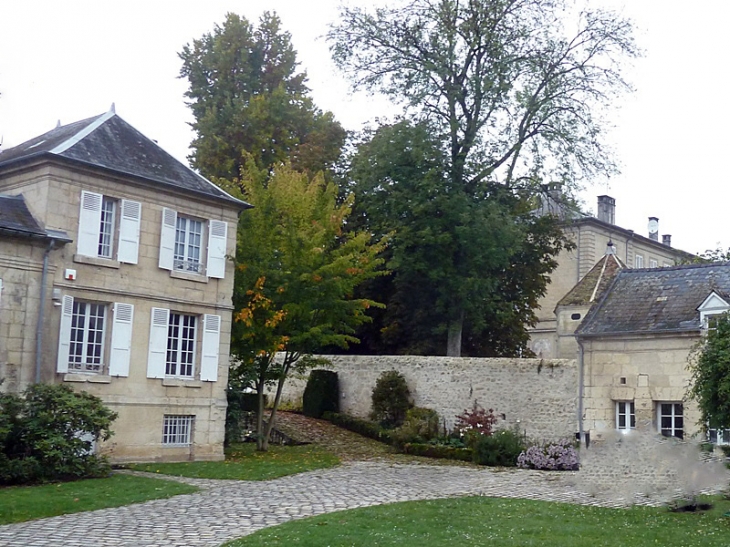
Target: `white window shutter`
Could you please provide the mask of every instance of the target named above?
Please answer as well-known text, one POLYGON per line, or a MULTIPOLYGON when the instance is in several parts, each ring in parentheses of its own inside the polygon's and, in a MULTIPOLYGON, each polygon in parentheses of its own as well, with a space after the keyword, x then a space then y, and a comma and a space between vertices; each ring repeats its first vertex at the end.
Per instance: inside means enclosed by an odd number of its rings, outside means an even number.
POLYGON ((216 220, 209 220, 208 241, 207 272, 208 277, 217 278, 225 278, 226 258, 227 228, 227 222, 216 220))
POLYGON ((128 377, 130 365, 134 306, 130 304, 122 303, 115 303, 111 343, 111 347, 109 373, 112 376, 128 377))
POLYGON ((80 203, 79 224, 79 228, 77 244, 77 251, 79 255, 96 257, 99 253, 99 241, 101 218, 103 195, 86 191, 82 191, 80 203))
POLYGON ((59 373, 67 373, 68 369, 70 354, 70 348, 72 321, 73 317, 74 297, 65 295, 62 300, 60 325, 59 334, 59 346, 57 360, 57 366, 56 371, 59 373))
POLYGON ((134 264, 138 263, 139 246, 141 219, 141 203, 129 200, 121 200, 121 210, 119 236, 119 241, 118 260, 125 263, 134 264))
POLYGON ((204 323, 202 343, 202 352, 200 378, 203 381, 217 381, 218 372, 221 320, 221 316, 205 314, 204 319, 204 323))
POLYGON ((177 218, 177 214, 175 210, 164 208, 162 215, 162 222, 160 244, 159 267, 168 270, 172 270, 174 265, 174 253, 175 241, 177 218))
POLYGON ((168 330, 170 309, 156 308, 152 308, 149 345, 147 373, 147 378, 164 378, 166 367, 168 330))

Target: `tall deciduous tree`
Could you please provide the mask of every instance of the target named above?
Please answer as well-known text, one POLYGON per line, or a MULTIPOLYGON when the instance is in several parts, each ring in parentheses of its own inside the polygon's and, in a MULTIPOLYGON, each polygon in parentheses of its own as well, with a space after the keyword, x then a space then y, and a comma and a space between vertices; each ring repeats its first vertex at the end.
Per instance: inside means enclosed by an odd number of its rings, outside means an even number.
MULTIPOLYGON (((559 181, 570 185, 599 174, 612 172, 615 166, 602 143, 603 109, 617 92, 628 88, 620 69, 621 59, 636 55, 630 22, 606 11, 581 12, 574 32, 565 31, 566 2, 559 0, 412 0, 397 7, 368 11, 358 8, 343 8, 340 22, 332 27, 328 37, 336 63, 351 75, 355 87, 382 92, 403 104, 418 121, 427 120, 436 132, 446 157, 445 176, 453 193, 462 193, 465 197, 453 201, 461 204, 488 194, 490 185, 499 184, 515 195, 524 192, 532 193, 542 181, 559 181)), ((460 261, 474 250, 467 235, 472 231, 462 209, 448 229, 452 251, 444 260, 452 260, 459 290, 453 292, 444 317, 449 326, 448 355, 459 355, 468 301, 482 296, 467 289, 471 278, 460 261)))
POLYGON ((238 177, 243 163, 242 152, 246 151, 257 167, 269 169, 281 162, 290 161, 295 168, 315 172, 330 168, 338 158, 346 136, 345 131, 329 112, 322 112, 313 105, 306 83, 306 73, 298 71, 298 65, 290 34, 281 30, 281 21, 275 13, 264 12, 256 28, 243 17, 229 13, 222 26, 185 46, 180 54, 183 64, 180 75, 188 80, 189 88, 186 93, 195 121, 191 124, 196 134, 192 146, 193 152, 189 159, 194 167, 207 177, 231 180, 238 177))
POLYGON ((234 297, 234 320, 231 349, 239 364, 232 371, 232 376, 252 379, 259 395, 259 448, 265 450, 288 372, 302 363, 301 358, 323 347, 330 346, 346 347, 357 340, 354 335, 357 326, 368 320, 367 308, 381 305, 371 300, 354 297, 354 290, 362 282, 378 275, 383 260, 377 256, 383 249, 384 243, 371 244, 371 234, 363 232, 343 233, 343 228, 352 206, 352 196, 338 203, 336 185, 325 182, 323 175, 309 176, 284 165, 275 168, 270 178, 268 172, 249 169, 242 180, 246 197, 255 207, 241 216, 239 230, 234 297), (271 382, 277 385, 274 405, 265 432, 262 424, 264 387, 271 382))
POLYGON ((727 313, 720 316, 710 318, 710 327, 705 338, 696 347, 691 359, 690 368, 692 375, 691 385, 688 395, 697 402, 700 410, 702 423, 713 429, 725 429, 730 427, 730 317, 727 313))

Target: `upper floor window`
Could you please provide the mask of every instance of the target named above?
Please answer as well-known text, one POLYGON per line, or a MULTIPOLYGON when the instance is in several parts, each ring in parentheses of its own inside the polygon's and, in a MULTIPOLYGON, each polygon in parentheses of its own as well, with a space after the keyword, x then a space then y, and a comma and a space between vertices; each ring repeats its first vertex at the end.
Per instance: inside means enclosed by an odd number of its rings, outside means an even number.
POLYGON ((650 262, 650 268, 656 268, 658 267, 658 263, 657 260, 653 259, 651 259, 650 262))
POLYGON ((217 220, 204 221, 180 214, 176 211, 168 208, 163 208, 160 244, 159 267, 163 269, 205 275, 214 278, 224 278, 226 265, 227 222, 217 220))
POLYGON ((88 191, 82 191, 80 203, 79 228, 77 243, 77 253, 84 256, 111 259, 116 259, 121 262, 136 264, 138 260, 141 214, 141 203, 129 200, 119 199, 88 191))
POLYGON ((634 258, 634 267, 637 268, 643 268, 644 266, 644 259, 642 255, 636 254, 634 258))

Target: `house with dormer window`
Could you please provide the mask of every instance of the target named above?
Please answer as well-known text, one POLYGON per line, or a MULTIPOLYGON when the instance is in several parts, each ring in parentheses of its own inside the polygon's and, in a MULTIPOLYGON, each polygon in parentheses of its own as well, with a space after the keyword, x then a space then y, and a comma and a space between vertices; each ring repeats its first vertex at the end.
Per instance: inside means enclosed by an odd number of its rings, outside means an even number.
MULTIPOLYGON (((712 263, 639 270, 623 269, 617 271, 600 299, 590 309, 574 333, 580 349, 579 359, 583 380, 581 404, 582 429, 594 440, 608 430, 644 429, 679 438, 693 437, 704 433, 698 424, 700 415, 696 405, 685 398, 690 380, 690 373, 687 367, 692 349, 707 329, 712 327, 712 317, 730 310, 730 263, 712 263)), ((730 431, 708 431, 708 439, 723 445, 730 440, 730 431)))
POLYGON ((115 461, 222 459, 232 305, 233 263, 226 258, 235 252, 238 214, 249 207, 185 166, 113 112, 61 126, 0 154, 0 318, 0 378, 6 379, 1 389, 19 392, 33 382, 65 383, 100 397, 118 416, 111 441, 99 447, 115 461), (19 220, 7 222, 11 209, 19 220))

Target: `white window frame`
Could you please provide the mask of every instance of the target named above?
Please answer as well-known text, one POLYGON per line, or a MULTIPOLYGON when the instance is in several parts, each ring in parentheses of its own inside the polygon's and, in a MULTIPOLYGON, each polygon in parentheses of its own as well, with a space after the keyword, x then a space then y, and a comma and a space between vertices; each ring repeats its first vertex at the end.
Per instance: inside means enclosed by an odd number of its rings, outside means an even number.
POLYGON ((706 437, 707 441, 712 443, 718 446, 730 445, 730 429, 723 429, 707 428, 706 433, 706 437))
POLYGON ((108 315, 108 304, 79 300, 74 300, 73 304, 68 366, 70 372, 94 373, 98 374, 103 372, 104 368, 108 315))
POLYGON ((635 402, 633 401, 623 400, 615 402, 616 416, 616 429, 617 429, 625 433, 636 428, 635 411, 635 402))
POLYGON ((169 313, 165 377, 186 378, 193 378, 195 373, 198 330, 198 316, 189 314, 175 313, 169 313))
POLYGON ((164 446, 188 446, 192 445, 194 422, 195 415, 164 415, 163 419, 162 442, 164 446))
POLYGON ((163 208, 160 241, 159 268, 174 272, 189 273, 195 275, 205 275, 210 278, 224 279, 227 262, 227 254, 226 250, 228 231, 228 222, 212 219, 207 221, 193 216, 183 214, 168 208, 163 208), (200 228, 199 241, 192 246, 199 250, 197 258, 191 251, 189 221, 200 222, 200 228), (185 221, 185 228, 180 221, 185 221))
POLYGON ((141 202, 116 198, 98 193, 82 190, 80 201, 79 226, 77 244, 77 251, 79 255, 110 260, 116 259, 120 262, 138 264, 139 245, 141 221, 141 202))
POLYGON ((654 259, 650 259, 649 264, 650 262, 650 268, 657 268, 658 266, 658 261, 654 259))
POLYGON ((644 267, 644 260, 643 256, 639 254, 635 254, 634 259, 634 267, 638 269, 644 267))
POLYGON ((675 401, 659 401, 656 406, 657 424, 657 431, 664 436, 672 437, 676 437, 680 439, 684 439, 684 420, 683 403, 675 401), (676 424, 679 419, 680 424, 676 424), (681 434, 677 435, 678 431, 681 434))

